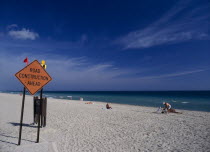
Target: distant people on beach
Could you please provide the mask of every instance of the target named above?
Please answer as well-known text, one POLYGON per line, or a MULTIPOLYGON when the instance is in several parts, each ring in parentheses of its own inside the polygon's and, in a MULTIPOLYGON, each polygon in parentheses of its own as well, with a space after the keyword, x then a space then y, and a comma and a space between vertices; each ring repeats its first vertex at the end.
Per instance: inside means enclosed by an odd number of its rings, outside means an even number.
MULTIPOLYGON (((178 112, 174 109, 170 107, 172 107, 169 103, 165 102, 163 102, 164 107, 162 109, 161 107, 162 111, 161 113, 169 113, 167 112, 173 113, 177 113, 181 114, 181 112, 178 112)), ((158 111, 160 111, 160 109, 159 107, 158 111)))
POLYGON ((94 104, 91 102, 87 102, 84 104, 94 104))
POLYGON ((106 107, 108 109, 112 109, 112 108, 107 102, 106 107))

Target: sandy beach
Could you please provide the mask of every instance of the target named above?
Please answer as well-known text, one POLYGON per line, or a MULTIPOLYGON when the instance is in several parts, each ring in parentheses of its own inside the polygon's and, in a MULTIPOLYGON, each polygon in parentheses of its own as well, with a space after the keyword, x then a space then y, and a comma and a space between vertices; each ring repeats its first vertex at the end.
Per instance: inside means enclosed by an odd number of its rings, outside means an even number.
POLYGON ((20 117, 21 111, 22 96, 15 94, 10 94, 0 93, 0 152, 80 152, 84 151, 95 152, 134 152, 139 151, 152 152, 150 151, 159 152, 178 151, 191 152, 210 152, 210 112, 205 112, 178 110, 183 114, 176 114, 172 113, 168 114, 160 114, 154 113, 158 108, 154 108, 128 105, 112 104, 113 109, 109 110, 105 110, 105 103, 99 102, 92 102, 95 104, 84 104, 88 101, 58 100, 60 99, 48 99, 47 108, 47 126, 40 129, 40 143, 36 143, 37 133, 37 125, 33 125, 33 100, 32 96, 26 96, 24 114, 21 145, 17 146, 18 141, 20 117))

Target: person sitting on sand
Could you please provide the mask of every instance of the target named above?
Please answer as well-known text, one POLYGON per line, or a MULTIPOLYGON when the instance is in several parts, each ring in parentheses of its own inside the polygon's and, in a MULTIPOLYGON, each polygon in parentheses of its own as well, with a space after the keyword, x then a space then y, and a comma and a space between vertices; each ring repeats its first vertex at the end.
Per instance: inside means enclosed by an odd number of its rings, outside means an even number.
POLYGON ((169 103, 163 102, 164 107, 165 105, 164 109, 168 111, 170 108, 171 110, 171 105, 169 103))
POLYGON ((107 102, 106 107, 108 109, 112 109, 112 108, 107 102))
POLYGON ((171 108, 171 105, 169 103, 163 102, 164 107, 165 106, 162 111, 162 113, 169 113, 167 112, 173 113, 177 113, 182 114, 182 112, 177 112, 175 109, 171 108))

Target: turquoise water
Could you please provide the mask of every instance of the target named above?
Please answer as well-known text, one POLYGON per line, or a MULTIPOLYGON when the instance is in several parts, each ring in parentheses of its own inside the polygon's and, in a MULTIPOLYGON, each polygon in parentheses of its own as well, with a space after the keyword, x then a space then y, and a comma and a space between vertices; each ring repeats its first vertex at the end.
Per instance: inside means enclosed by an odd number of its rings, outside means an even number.
MULTIPOLYGON (((50 98, 66 99, 70 99, 71 95, 73 100, 79 100, 81 96, 85 101, 95 101, 125 104, 136 105, 154 107, 158 107, 162 106, 162 102, 169 102, 172 106, 173 108, 178 109, 192 110, 201 111, 205 111, 210 112, 210 91, 44 91, 43 97, 44 96, 50 98)), ((20 93, 18 92, 9 92, 12 93, 20 93)))

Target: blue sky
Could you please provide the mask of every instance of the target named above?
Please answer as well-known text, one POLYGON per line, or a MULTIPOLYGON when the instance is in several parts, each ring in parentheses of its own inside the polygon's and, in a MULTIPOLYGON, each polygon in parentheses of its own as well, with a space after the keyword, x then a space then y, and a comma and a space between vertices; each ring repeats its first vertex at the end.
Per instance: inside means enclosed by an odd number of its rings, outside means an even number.
POLYGON ((161 0, 157 1, 151 0, 121 1, 117 0, 113 1, 93 0, 79 1, 43 1, 35 0, 25 1, 21 0, 17 1, 0 1, 0 85, 0 90, 22 90, 22 85, 13 75, 26 65, 22 62, 27 56, 30 62, 36 59, 40 61, 46 60, 48 72, 54 80, 45 87, 46 90, 114 90, 209 90, 210 88, 210 24, 210 2, 207 0, 161 0))

